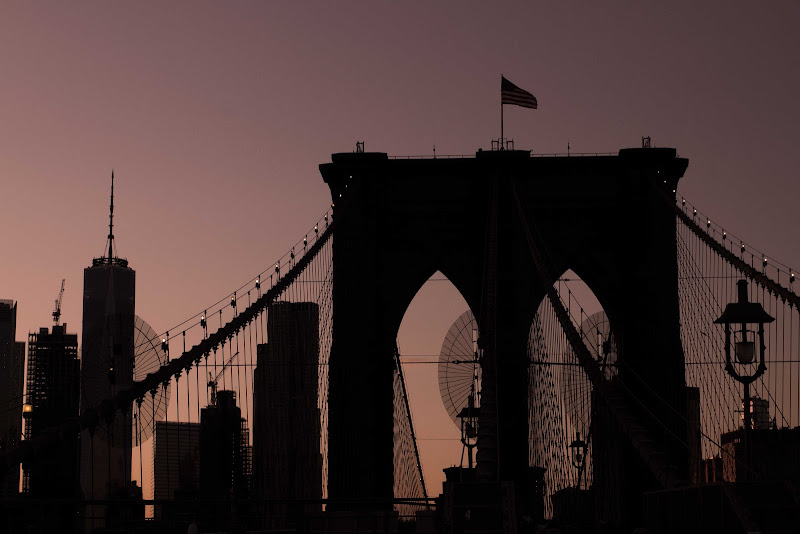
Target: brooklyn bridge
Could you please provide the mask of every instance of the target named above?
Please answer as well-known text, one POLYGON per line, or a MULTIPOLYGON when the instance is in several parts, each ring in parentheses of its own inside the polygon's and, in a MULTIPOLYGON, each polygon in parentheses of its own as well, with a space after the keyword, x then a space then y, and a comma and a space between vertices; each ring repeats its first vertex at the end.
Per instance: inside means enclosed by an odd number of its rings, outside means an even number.
POLYGON ((335 154, 318 168, 332 196, 330 209, 306 228, 284 228, 300 239, 270 266, 253 266, 253 278, 159 334, 135 314, 135 259, 118 258, 114 237, 113 184, 107 251, 84 270, 82 343, 59 323, 28 338, 27 392, 1 415, 25 433, 0 451, 0 527, 9 532, 406 532, 429 533, 484 532, 684 532, 795 532, 800 524, 800 301, 794 290, 795 271, 743 241, 679 193, 690 162, 671 148, 653 148, 646 137, 641 146, 607 154, 534 154, 501 141, 470 156, 394 157, 364 150, 335 154), (437 367, 442 402, 461 434, 462 454, 446 472, 442 488, 425 484, 397 340, 401 322, 414 296, 434 273, 443 273, 469 305, 443 341, 437 367), (579 276, 603 308, 591 314, 568 281, 579 276), (141 445, 153 438, 152 453, 141 445))

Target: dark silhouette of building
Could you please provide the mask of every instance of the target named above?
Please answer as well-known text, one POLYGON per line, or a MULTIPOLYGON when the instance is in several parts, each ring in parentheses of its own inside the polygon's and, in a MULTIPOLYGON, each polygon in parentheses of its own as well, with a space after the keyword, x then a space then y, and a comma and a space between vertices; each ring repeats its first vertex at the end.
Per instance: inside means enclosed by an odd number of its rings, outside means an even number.
POLYGON ((203 509, 206 528, 219 528, 229 524, 241 509, 228 501, 234 498, 245 498, 249 496, 252 473, 252 450, 249 444, 249 432, 246 421, 241 416, 241 411, 236 402, 236 395, 234 391, 222 390, 215 393, 216 403, 201 409, 200 438, 200 495, 210 503, 203 509))
POLYGON ((669 465, 680 479, 688 479, 685 366, 680 334, 675 213, 669 199, 689 164, 670 148, 622 149, 617 156, 531 158, 529 151, 479 151, 474 158, 393 160, 382 153, 337 153, 319 169, 335 204, 336 241, 333 250, 333 318, 329 378, 328 497, 338 500, 380 499, 388 510, 393 494, 392 356, 399 327, 408 306, 424 282, 439 270, 456 286, 477 319, 483 351, 481 412, 478 432, 476 478, 479 483, 510 483, 518 517, 533 516, 536 491, 528 477, 529 457, 527 400, 528 340, 534 314, 554 281, 569 268, 578 274, 602 303, 615 337, 625 342, 619 357, 620 381, 641 404, 634 406, 622 395, 611 400, 623 408, 664 455, 642 455, 610 421, 611 410, 598 402, 593 448, 599 519, 622 531, 640 523, 642 493, 662 487, 655 461, 669 465), (545 266, 532 252, 546 258, 545 266), (610 477, 601 464, 614 471, 610 477))
MULTIPOLYGON (((10 450, 19 445, 22 435, 23 375, 25 342, 16 342, 16 325, 17 303, 12 300, 0 300, 0 451, 10 450)), ((12 469, 0 481, 0 497, 11 497, 17 495, 19 491, 19 469, 12 469)))
POLYGON ((249 443, 249 432, 245 421, 241 416, 241 411, 236 402, 236 392, 223 390, 216 393, 216 405, 211 405, 201 410, 200 437, 200 489, 203 494, 209 496, 248 496, 249 480, 251 473, 249 443))
MULTIPOLYGON (((84 270, 83 321, 81 348, 81 413, 114 396, 118 390, 129 387, 133 381, 135 292, 135 271, 128 266, 128 261, 116 256, 113 231, 113 172, 107 255, 93 260, 92 265, 84 270)), ((101 420, 94 432, 84 431, 81 435, 81 486, 86 500, 100 500, 115 496, 129 496, 131 484, 132 410, 122 413, 117 413, 111 421, 101 420)), ((105 507, 95 506, 86 511, 90 526, 104 526, 105 507)))
MULTIPOLYGON (((55 324, 50 332, 47 326, 40 328, 38 333, 28 333, 28 348, 26 402, 23 410, 25 440, 40 438, 66 421, 77 418, 79 414, 80 382, 80 369, 77 334, 68 334, 66 325, 55 324)), ((74 499, 80 498, 78 471, 79 443, 77 435, 65 436, 58 448, 30 463, 23 463, 23 492, 35 499, 25 512, 27 524, 41 531, 74 532, 77 526, 77 510, 74 499)))
MULTIPOLYGON (((155 427, 155 437, 153 453, 154 479, 154 500, 159 501, 177 499, 181 494, 194 493, 199 489, 200 475, 200 424, 165 421, 157 421, 155 427)), ((162 516, 160 506, 156 505, 156 519, 162 516)))
MULTIPOLYGON (((25 440, 37 438, 46 428, 55 427, 72 418, 77 418, 79 414, 79 403, 80 363, 78 359, 78 345, 77 334, 69 334, 65 325, 53 325, 52 332, 46 327, 41 327, 38 333, 30 333, 28 337, 28 354, 26 404, 24 409, 25 429, 25 440)), ((24 465, 23 490, 35 498, 79 497, 78 470, 78 435, 63 441, 61 446, 50 454, 29 465, 24 465)))
MULTIPOLYGON (((278 302, 269 307, 267 323, 267 343, 258 345, 253 395, 254 414, 253 443, 256 498, 264 499, 317 500, 322 499, 322 459, 320 451, 320 413, 318 405, 319 353, 319 310, 317 304, 308 302, 278 302)), ((274 505, 264 512, 280 522, 281 518, 321 510, 321 505, 316 503, 290 509, 282 505, 274 505)))
POLYGON ((644 504, 649 532, 741 532, 743 522, 758 526, 761 532, 796 532, 800 521, 800 509, 797 502, 797 489, 800 485, 800 427, 751 429, 748 437, 750 449, 749 466, 745 460, 745 437, 743 428, 720 434, 720 455, 703 460, 701 483, 676 489, 645 493, 644 504))
POLYGON ((731 482, 746 480, 745 469, 749 472, 751 477, 761 481, 774 481, 789 480, 800 488, 800 427, 776 429, 763 428, 750 430, 751 466, 745 466, 744 429, 722 433, 720 437, 720 455, 722 467, 722 481, 731 482))

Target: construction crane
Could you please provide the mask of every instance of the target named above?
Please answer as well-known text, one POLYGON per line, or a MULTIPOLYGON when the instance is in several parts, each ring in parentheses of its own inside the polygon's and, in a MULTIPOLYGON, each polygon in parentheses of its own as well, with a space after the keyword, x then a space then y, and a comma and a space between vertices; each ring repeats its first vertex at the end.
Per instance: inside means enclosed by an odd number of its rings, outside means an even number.
POLYGON ((210 402, 211 405, 216 405, 217 389, 218 381, 225 371, 227 366, 229 366, 233 361, 239 354, 238 350, 227 360, 229 361, 223 363, 222 368, 215 378, 211 372, 208 373, 209 379, 207 386, 211 391, 211 395, 210 402))
POLYGON ((52 313, 53 318, 55 327, 60 325, 59 324, 61 313, 61 305, 64 292, 65 288, 65 279, 62 279, 60 291, 58 297, 55 301, 55 307, 52 313))

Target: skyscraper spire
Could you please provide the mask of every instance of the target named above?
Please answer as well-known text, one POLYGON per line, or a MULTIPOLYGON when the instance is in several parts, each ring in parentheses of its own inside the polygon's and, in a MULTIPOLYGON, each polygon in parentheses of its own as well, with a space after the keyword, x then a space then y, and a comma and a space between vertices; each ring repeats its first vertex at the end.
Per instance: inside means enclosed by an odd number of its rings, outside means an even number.
POLYGON ((107 244, 100 256, 92 259, 92 266, 109 265, 115 265, 125 267, 129 266, 127 260, 117 257, 117 252, 115 243, 114 230, 114 171, 112 168, 111 179, 111 189, 109 209, 109 228, 107 238, 107 244))
POLYGON ((108 245, 108 263, 111 264, 111 260, 113 256, 113 243, 114 239, 113 230, 113 223, 114 201, 114 172, 112 168, 111 185, 110 210, 109 226, 108 245))

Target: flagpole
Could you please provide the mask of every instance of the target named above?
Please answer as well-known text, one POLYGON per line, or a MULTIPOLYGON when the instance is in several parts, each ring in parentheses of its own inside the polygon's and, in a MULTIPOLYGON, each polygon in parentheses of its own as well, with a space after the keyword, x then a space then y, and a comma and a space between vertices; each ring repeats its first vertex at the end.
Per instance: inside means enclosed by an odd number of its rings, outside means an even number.
POLYGON ((506 79, 501 74, 501 127, 500 150, 506 150, 507 144, 504 135, 504 119, 503 115, 504 111, 504 105, 506 101, 511 105, 515 105, 527 108, 537 109, 538 105, 536 98, 530 93, 518 87, 506 79))
POLYGON ((500 150, 503 150, 504 142, 504 126, 503 109, 502 97, 501 100, 501 129, 500 146, 500 150))

